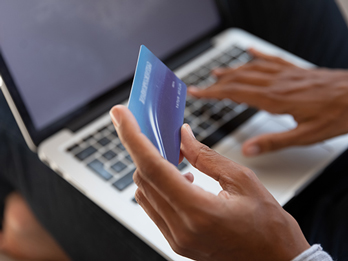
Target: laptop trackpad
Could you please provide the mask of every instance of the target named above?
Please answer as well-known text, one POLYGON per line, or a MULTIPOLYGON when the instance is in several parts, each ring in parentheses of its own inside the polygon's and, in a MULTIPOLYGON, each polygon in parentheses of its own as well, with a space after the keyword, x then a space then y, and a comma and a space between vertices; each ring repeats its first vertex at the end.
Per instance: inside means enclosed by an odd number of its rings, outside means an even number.
POLYGON ((294 147, 270 153, 252 158, 247 158, 242 155, 241 148, 243 142, 250 138, 261 134, 273 132, 281 132, 289 130, 286 127, 273 120, 269 120, 249 133, 242 132, 235 136, 236 142, 234 146, 225 149, 223 155, 240 164, 248 167, 254 171, 265 186, 281 204, 285 204, 297 191, 315 177, 319 170, 323 167, 323 163, 327 162, 330 154, 330 148, 328 145, 320 144, 302 147, 294 147))

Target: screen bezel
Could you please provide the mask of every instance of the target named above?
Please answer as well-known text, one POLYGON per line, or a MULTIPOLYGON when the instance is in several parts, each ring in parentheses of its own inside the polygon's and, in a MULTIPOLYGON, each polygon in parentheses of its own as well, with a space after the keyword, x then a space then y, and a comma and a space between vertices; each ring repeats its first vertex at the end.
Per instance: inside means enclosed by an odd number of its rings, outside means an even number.
MULTIPOLYGON (((0 50, 0 73, 10 95, 26 128, 31 139, 37 148, 41 142, 50 136, 62 129, 67 128, 73 131, 77 130, 81 127, 109 110, 114 105, 123 102, 128 98, 132 82, 132 77, 121 84, 111 87, 109 91, 103 94, 92 101, 82 106, 69 115, 65 116, 51 124, 41 130, 37 130, 20 94, 3 57, 1 49, 0 50)), ((201 43, 209 40, 213 36, 220 32, 228 27, 230 18, 228 15, 224 1, 220 0, 214 0, 221 18, 221 24, 215 29, 196 39, 168 57, 163 59, 164 63, 168 65, 172 69, 174 69, 182 64, 185 60, 185 55, 191 50, 195 48, 201 43)))

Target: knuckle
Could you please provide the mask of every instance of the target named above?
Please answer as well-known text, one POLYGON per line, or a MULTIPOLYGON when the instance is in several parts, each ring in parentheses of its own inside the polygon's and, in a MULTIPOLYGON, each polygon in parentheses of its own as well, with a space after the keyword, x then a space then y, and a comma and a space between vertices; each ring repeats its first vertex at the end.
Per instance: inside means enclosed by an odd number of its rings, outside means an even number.
POLYGON ((135 199, 139 205, 142 205, 145 198, 145 197, 144 195, 140 189, 137 189, 135 193, 135 199))
POLYGON ((255 175, 255 173, 250 169, 246 167, 243 167, 243 172, 246 177, 254 179, 255 175))
POLYGON ((175 239, 175 240, 177 247, 180 252, 181 253, 185 252, 189 249, 193 248, 194 244, 196 241, 196 240, 191 234, 189 231, 185 232, 184 231, 175 236, 177 237, 175 239))
POLYGON ((284 141, 281 140, 283 139, 279 139, 273 138, 267 140, 265 146, 266 144, 266 147, 267 151, 271 151, 279 149, 285 146, 284 141))
POLYGON ((137 172, 142 173, 143 176, 146 176, 146 180, 152 181, 157 178, 157 174, 162 168, 163 164, 163 160, 162 159, 158 159, 154 160, 150 159, 139 166, 138 167, 137 172))
POLYGON ((177 243, 172 243, 170 244, 174 252, 180 255, 186 256, 188 252, 188 250, 184 247, 179 246, 177 243))
POLYGON ((256 176, 254 172, 250 169, 246 167, 242 166, 241 167, 240 169, 242 181, 241 179, 240 183, 243 184, 249 184, 255 181, 256 176))
POLYGON ((138 170, 136 170, 133 175, 133 180, 135 184, 139 187, 140 187, 142 182, 142 178, 141 178, 138 170))
POLYGON ((206 215, 203 213, 199 213, 192 219, 189 225, 189 230, 191 235, 195 235, 195 238, 208 233, 210 231, 216 226, 215 222, 213 220, 210 215, 206 215))
POLYGON ((202 144, 202 145, 199 150, 196 160, 193 165, 195 167, 201 163, 202 162, 206 163, 206 161, 213 161, 213 159, 216 154, 216 152, 208 147, 208 146, 202 144))
POLYGON ((252 70, 259 70, 263 68, 264 66, 265 68, 266 62, 266 61, 258 59, 254 60, 250 63, 249 64, 250 67, 248 67, 252 70))

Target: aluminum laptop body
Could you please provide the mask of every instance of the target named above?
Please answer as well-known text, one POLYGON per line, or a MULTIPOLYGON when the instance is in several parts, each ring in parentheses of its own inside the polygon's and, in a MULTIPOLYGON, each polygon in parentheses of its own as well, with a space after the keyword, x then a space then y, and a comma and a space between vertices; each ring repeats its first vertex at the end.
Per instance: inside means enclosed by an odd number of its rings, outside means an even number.
MULTIPOLYGON (((59 103, 63 108, 72 107, 52 121, 44 111, 38 119, 34 119, 33 110, 24 96, 25 88, 32 88, 33 93, 40 82, 49 83, 39 79, 41 74, 33 75, 34 71, 21 68, 10 59, 16 54, 14 47, 6 43, 8 35, 2 30, 6 27, 2 22, 10 19, 5 13, 0 11, 0 47, 1 52, 0 69, 3 80, 1 88, 29 147, 38 153, 41 160, 164 257, 169 260, 188 260, 175 254, 161 233, 141 208, 134 200, 135 185, 129 179, 134 166, 131 159, 118 140, 112 126, 108 111, 114 104, 126 104, 132 76, 131 70, 125 73, 112 85, 112 76, 108 81, 104 81, 104 92, 80 88, 65 93, 65 98, 59 103), (95 93, 74 107, 69 98, 88 91, 95 93), (104 170, 100 170, 100 162, 107 164, 104 170), (36 81, 32 87, 26 79, 36 81), (45 124, 39 120, 44 118, 48 119, 45 124), (18 72, 25 75, 18 78, 18 72)), ((299 192, 319 174, 321 170, 338 156, 348 145, 347 135, 310 146, 291 148, 253 158, 243 158, 240 147, 247 138, 263 133, 284 131, 297 126, 290 115, 272 115, 263 111, 256 111, 243 104, 238 105, 224 100, 218 106, 227 113, 221 115, 207 111, 195 118, 190 115, 200 110, 206 101, 190 101, 185 117, 198 132, 200 139, 223 155, 254 170, 262 182, 282 206, 299 192), (201 118, 212 123, 208 127, 198 120, 201 118)), ((215 8, 214 12, 207 12, 216 28, 210 28, 172 50, 161 50, 162 46, 153 44, 145 34, 136 41, 130 43, 135 53, 131 60, 118 54, 125 67, 135 68, 138 41, 142 41, 155 52, 162 53, 162 57, 175 71, 179 78, 196 81, 198 69, 207 64, 223 60, 231 66, 238 66, 249 60, 243 51, 251 47, 266 53, 280 56, 302 67, 309 68, 313 65, 239 29, 227 29, 220 25, 225 23, 219 19, 224 16, 221 4, 208 0, 196 0, 188 7, 190 17, 194 7, 215 8), (228 51, 235 59, 226 60, 228 51), (214 24, 215 18, 219 21, 219 25, 214 24)), ((70 76, 76 80, 70 71, 79 66, 88 67, 81 73, 88 81, 80 80, 87 85, 98 84, 100 77, 109 65, 117 68, 105 53, 93 49, 79 50, 78 39, 65 50, 64 43, 59 44, 51 41, 60 41, 44 27, 37 31, 33 29, 27 39, 39 38, 43 44, 37 51, 57 58, 47 66, 56 70, 47 72, 51 76, 48 80, 57 81, 61 84, 69 84, 69 78, 61 80, 61 77, 70 76), (74 56, 73 65, 67 64, 69 71, 64 74, 59 59, 63 56, 74 56), (92 73, 92 79, 87 76, 92 73)), ((103 26, 94 30, 94 37, 98 36, 107 41, 101 45, 108 50, 107 36, 113 26, 120 26, 120 38, 132 39, 131 31, 121 31, 122 27, 133 28, 138 36, 144 32, 137 30, 138 26, 127 20, 110 19, 107 11, 113 12, 114 5, 108 6, 106 1, 98 1, 95 5, 100 8, 100 16, 90 18, 95 14, 81 8, 81 20, 92 26, 89 21, 94 21, 103 26)), ((28 19, 34 23, 20 27, 31 31, 30 25, 42 27, 44 22, 51 21, 49 17, 64 10, 63 5, 38 1, 21 10, 28 10, 28 19)), ((180 167, 183 173, 192 172, 195 176, 195 183, 211 193, 218 193, 221 189, 218 184, 186 163, 180 167)), ((152 1, 137 15, 141 18, 148 13, 155 15, 153 10, 160 1, 152 1)), ((24 53, 37 47, 23 37, 18 48, 24 53)), ((6 7, 9 14, 18 10, 17 5, 9 0, 0 5, 2 11, 6 7)), ((188 4, 183 0, 173 3, 169 10, 179 13, 188 4)), ((133 10, 130 1, 121 6, 124 11, 133 10)), ((168 31, 160 30, 157 41, 162 41, 168 31)), ((66 35, 70 39, 75 37, 69 30, 58 35, 66 35)), ((84 41, 91 40, 88 33, 80 35, 84 41)), ((61 94, 50 91, 49 95, 59 98, 61 94)), ((67 12, 65 20, 73 19, 72 13, 67 12)), ((12 28, 11 34, 16 38, 16 28, 12 28)), ((29 60, 23 63, 35 65, 35 61, 29 60)), ((26 57, 16 56, 20 61, 26 57)), ((150 29, 147 33, 154 37, 150 29)), ((209 83, 209 79, 205 79, 205 84, 209 83)), ((41 62, 46 60, 41 57, 41 62)), ((35 54, 31 56, 35 60, 35 54)))

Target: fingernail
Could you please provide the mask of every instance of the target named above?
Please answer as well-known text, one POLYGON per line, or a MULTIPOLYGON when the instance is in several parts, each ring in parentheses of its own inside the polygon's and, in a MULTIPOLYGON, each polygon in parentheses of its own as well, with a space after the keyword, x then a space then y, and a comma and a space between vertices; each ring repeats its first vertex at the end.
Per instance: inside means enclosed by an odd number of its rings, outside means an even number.
POLYGON ((259 146, 255 144, 253 145, 251 145, 247 147, 246 151, 245 151, 247 156, 256 156, 260 154, 261 150, 259 146))
POLYGON ((115 126, 118 127, 120 124, 119 114, 117 108, 116 109, 115 107, 111 109, 110 114, 110 115, 115 126))
POLYGON ((191 128, 188 124, 185 124, 185 127, 190 134, 191 134, 194 139, 196 139, 194 134, 191 128))
POLYGON ((200 90, 196 87, 192 86, 191 85, 188 89, 189 92, 194 93, 200 92, 198 91, 200 90))

